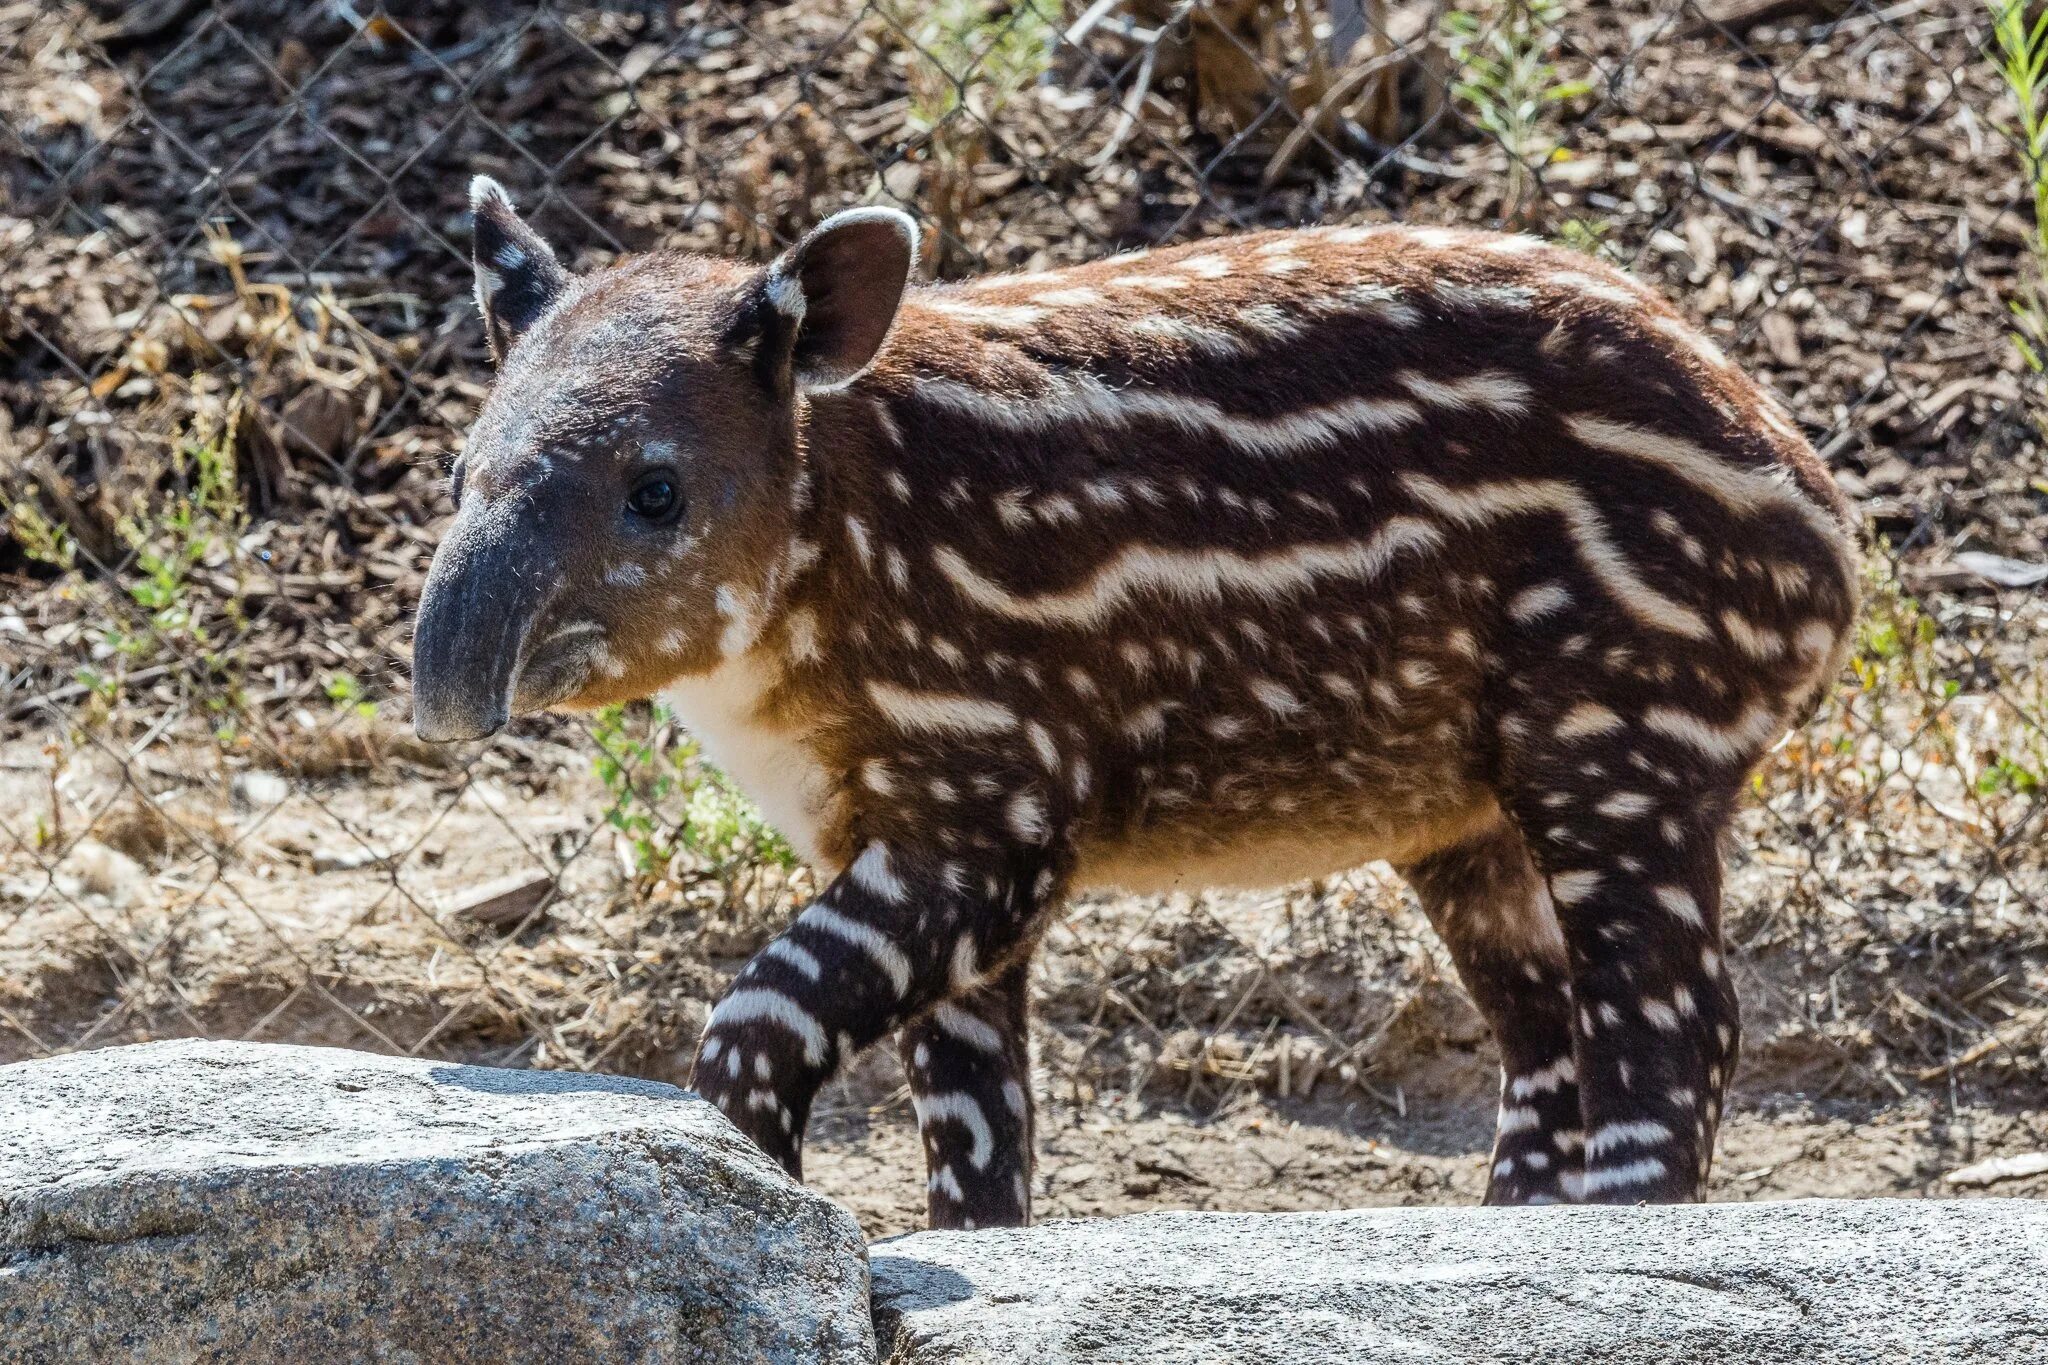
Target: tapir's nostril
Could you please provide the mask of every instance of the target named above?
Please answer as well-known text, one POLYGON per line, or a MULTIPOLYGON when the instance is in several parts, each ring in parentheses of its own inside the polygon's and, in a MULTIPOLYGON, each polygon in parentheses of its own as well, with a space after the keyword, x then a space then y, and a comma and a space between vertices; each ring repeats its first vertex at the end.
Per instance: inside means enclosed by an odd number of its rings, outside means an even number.
POLYGON ((501 704, 481 712, 451 710, 423 703, 416 693, 415 698, 413 725, 417 738, 429 742, 451 742, 487 738, 502 729, 509 720, 509 707, 501 704))

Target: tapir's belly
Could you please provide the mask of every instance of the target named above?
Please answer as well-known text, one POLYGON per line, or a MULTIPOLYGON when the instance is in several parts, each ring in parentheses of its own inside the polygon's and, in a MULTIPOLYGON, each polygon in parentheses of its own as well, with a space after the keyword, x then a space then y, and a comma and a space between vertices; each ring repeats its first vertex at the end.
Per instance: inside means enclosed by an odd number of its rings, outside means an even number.
POLYGON ((1498 807, 1488 792, 1458 788, 1424 791, 1411 788, 1393 793, 1319 793, 1316 802, 1303 800, 1296 810, 1249 815, 1227 805, 1185 809, 1117 832, 1086 835, 1080 840, 1075 886, 1085 889, 1117 889, 1146 894, 1209 889, 1262 889, 1339 873, 1379 859, 1403 864, 1455 843, 1492 825, 1499 817, 1498 807))
MULTIPOLYGON (((1378 859, 1402 864, 1457 842, 1491 825, 1500 815, 1490 792, 1456 773, 1449 751, 1456 741, 1380 744, 1354 730, 1344 736, 1356 764, 1314 765, 1304 759, 1317 734, 1306 726, 1299 735, 1271 736, 1258 744, 1259 758, 1212 746, 1170 746, 1146 765, 1103 764, 1097 812, 1077 832, 1076 889, 1120 889, 1137 893, 1266 888, 1345 871, 1378 859)), ((765 671, 748 654, 672 684, 662 696, 679 721, 700 743, 703 755, 729 776, 800 856, 829 877, 838 871, 829 831, 832 780, 797 730, 762 721, 765 671)))

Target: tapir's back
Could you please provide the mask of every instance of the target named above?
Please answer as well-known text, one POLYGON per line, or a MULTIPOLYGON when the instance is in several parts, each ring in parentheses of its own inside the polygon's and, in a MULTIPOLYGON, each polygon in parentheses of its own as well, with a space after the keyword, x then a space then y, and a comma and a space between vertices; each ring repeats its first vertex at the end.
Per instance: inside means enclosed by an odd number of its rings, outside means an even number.
MULTIPOLYGON (((1040 468, 1035 477, 1049 481, 1126 461, 1228 482, 1334 486, 1390 468, 1404 436, 1439 444, 1455 429, 1478 439, 1511 423, 1519 453, 1496 452, 1495 472, 1556 472, 1546 453, 1566 461, 1561 472, 1583 478, 1604 461, 1552 420, 1585 413, 1684 436, 1735 467, 1787 471, 1814 502, 1842 517, 1842 500, 1799 435, 1764 394, 1659 296, 1596 259, 1525 236, 1397 226, 1271 232, 1217 239, 1046 272, 1001 276, 911 294, 874 379, 909 398, 920 421, 953 412, 982 440, 991 429, 1052 435, 1030 448, 1067 464, 1040 468), (1172 450, 1146 437, 1170 433, 1180 439, 1172 450), (1247 480, 1246 456, 1260 457, 1264 468, 1247 480)), ((945 442, 916 442, 943 460, 945 442)))
POLYGON ((1033 720, 1058 768, 1083 761, 1090 791, 1078 802, 1082 879, 1134 886, 1272 883, 1381 857, 1412 858, 1496 817, 1497 734, 1520 686, 1584 692, 1593 673, 1644 710, 1677 693, 1739 717, 1759 705, 1778 723, 1829 668, 1853 594, 1834 487, 1773 403, 1657 297, 1596 261, 1522 237, 1382 227, 1260 234, 913 294, 868 390, 887 414, 876 499, 853 514, 884 570, 900 564, 896 623, 855 650, 906 689, 968 694, 1033 720))

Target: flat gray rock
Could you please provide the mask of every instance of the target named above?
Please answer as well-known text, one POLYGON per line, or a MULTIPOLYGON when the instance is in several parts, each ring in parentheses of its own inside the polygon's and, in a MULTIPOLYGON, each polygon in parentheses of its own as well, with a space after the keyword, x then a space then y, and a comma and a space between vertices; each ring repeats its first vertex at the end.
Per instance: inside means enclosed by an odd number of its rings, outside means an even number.
POLYGON ((0 1357, 12 1362, 639 1361, 872 1362, 863 1240, 850 1214, 792 1183, 706 1103, 672 1087, 615 1078, 465 1067, 320 1048, 182 1042, 109 1049, 0 1068, 0 1357))
POLYGON ((1332 1362, 1683 1362, 1688 1365, 1927 1361, 2038 1365, 2048 1358, 2048 1206, 2024 1201, 1955 1202, 1874 1200, 1647 1208, 1397 1209, 1311 1214, 1148 1214, 1103 1221, 1047 1223, 1028 1230, 913 1234, 871 1246, 877 1330, 889 1365, 1052 1365, 1056 1362, 1231 1362, 1235 1365, 1328 1365, 1332 1362))

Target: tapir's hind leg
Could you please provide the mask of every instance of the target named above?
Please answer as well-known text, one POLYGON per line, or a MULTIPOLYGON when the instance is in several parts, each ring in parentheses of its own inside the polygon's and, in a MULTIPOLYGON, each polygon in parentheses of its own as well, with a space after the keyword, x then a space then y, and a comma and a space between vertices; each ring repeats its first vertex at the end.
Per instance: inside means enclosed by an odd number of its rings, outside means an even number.
POLYGON ((1618 696, 1612 705, 1582 700, 1554 718, 1535 706, 1505 746, 1504 798, 1528 838, 1530 855, 1545 879, 1569 955, 1576 1067, 1584 1132, 1584 1176, 1576 1196, 1586 1202, 1677 1202, 1701 1197, 1740 1035, 1737 1004, 1722 950, 1720 842, 1745 775, 1757 758, 1765 725, 1653 705, 1642 722, 1628 719, 1618 696))

